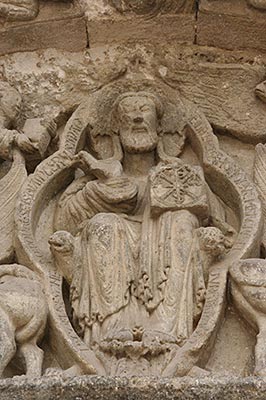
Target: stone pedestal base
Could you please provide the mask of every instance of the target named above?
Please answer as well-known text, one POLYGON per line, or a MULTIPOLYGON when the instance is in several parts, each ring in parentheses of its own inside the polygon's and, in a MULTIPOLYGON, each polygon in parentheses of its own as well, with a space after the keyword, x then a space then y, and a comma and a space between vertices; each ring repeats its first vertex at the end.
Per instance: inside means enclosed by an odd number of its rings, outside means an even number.
POLYGON ((224 0, 220 1, 214 0, 202 0, 200 3, 200 8, 198 16, 198 30, 197 43, 200 45, 205 45, 233 50, 236 49, 246 49, 248 48, 266 51, 266 12, 248 6, 245 0, 224 0))
POLYGON ((85 49, 87 44, 86 22, 79 8, 69 3, 62 3, 48 2, 41 3, 39 15, 33 21, 15 22, 6 22, 0 18, 0 55, 3 55, 16 52, 30 51, 48 48, 55 48, 70 51, 81 51, 85 49))
POLYGON ((213 399, 218 400, 238 400, 242 399, 255 400, 265 400, 266 396, 266 382, 259 378, 250 377, 248 378, 219 378, 215 377, 202 379, 185 378, 169 379, 149 379, 136 377, 131 379, 121 378, 107 378, 93 376, 95 377, 80 377, 65 381, 55 378, 44 378, 32 381, 9 379, 0 382, 0 400, 31 400, 35 399, 42 400, 106 400, 124 400, 128 399, 135 400, 162 400, 209 400, 213 399))

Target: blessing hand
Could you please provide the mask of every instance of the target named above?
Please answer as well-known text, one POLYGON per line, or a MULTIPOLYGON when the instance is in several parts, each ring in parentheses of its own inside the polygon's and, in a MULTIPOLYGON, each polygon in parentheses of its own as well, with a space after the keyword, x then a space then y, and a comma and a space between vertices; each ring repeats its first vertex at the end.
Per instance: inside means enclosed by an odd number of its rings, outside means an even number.
POLYGON ((88 171, 94 174, 97 178, 101 179, 105 179, 118 177, 122 175, 122 166, 120 162, 116 160, 111 159, 107 160, 98 160, 89 153, 83 150, 78 153, 73 159, 74 163, 77 163, 78 166, 86 172, 88 171))

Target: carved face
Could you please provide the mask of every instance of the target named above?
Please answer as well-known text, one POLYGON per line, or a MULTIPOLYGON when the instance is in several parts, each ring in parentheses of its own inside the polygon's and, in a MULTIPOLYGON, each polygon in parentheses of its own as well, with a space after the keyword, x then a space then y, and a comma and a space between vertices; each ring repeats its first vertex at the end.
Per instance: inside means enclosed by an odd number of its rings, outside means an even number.
POLYGON ((156 106, 153 100, 147 96, 137 95, 136 96, 132 96, 122 99, 118 106, 119 131, 121 143, 125 151, 132 153, 150 152, 157 146, 158 139, 157 130, 157 115, 156 106))

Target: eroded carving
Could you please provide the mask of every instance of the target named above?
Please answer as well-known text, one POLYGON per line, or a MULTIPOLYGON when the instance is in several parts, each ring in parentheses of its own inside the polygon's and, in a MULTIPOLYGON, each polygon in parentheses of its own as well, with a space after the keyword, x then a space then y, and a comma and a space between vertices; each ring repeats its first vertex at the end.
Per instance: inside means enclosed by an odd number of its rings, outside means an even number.
POLYGON ((30 119, 25 119, 23 112, 23 101, 21 96, 17 90, 9 85, 7 82, 0 82, 0 156, 5 159, 12 159, 13 149, 16 147, 30 159, 33 156, 38 159, 43 158, 51 141, 51 139, 55 137, 57 127, 55 122, 52 120, 46 120, 38 118, 30 119))
POLYGON ((206 119, 192 104, 183 102, 168 86, 148 81, 120 80, 94 93, 77 108, 68 122, 61 137, 59 151, 42 162, 28 180, 21 193, 17 214, 16 254, 19 261, 26 260, 31 268, 43 274, 49 301, 50 317, 49 336, 56 344, 56 357, 63 369, 84 373, 107 375, 152 375, 163 376, 206 375, 204 359, 208 359, 218 330, 223 320, 226 306, 227 272, 230 265, 239 265, 240 258, 257 257, 261 232, 261 211, 255 188, 239 165, 219 149, 218 141, 206 119), (192 146, 196 157, 192 163, 185 153, 192 146), (62 290, 62 276, 65 282, 62 290))
POLYGON ((188 165, 176 157, 181 153, 185 142, 185 131, 175 132, 175 147, 167 151, 167 134, 171 139, 171 132, 163 132, 165 110, 160 97, 148 92, 124 92, 114 100, 111 112, 111 137, 116 147, 115 156, 106 160, 98 160, 83 150, 72 161, 85 172, 84 176, 73 182, 60 199, 55 218, 55 227, 58 231, 48 240, 58 268, 70 285, 70 300, 73 311, 73 321, 77 330, 89 347, 93 349, 104 363, 107 374, 123 374, 126 367, 128 375, 133 374, 137 368, 144 374, 161 373, 178 350, 192 334, 203 311, 209 267, 222 257, 232 245, 230 231, 223 215, 222 207, 208 188, 201 168, 188 165), (213 221, 218 221, 224 233, 217 227, 204 227, 211 217, 213 221), (214 203, 221 213, 215 216, 212 209, 214 203), (108 357, 113 361, 110 368, 108 357))
POLYGON ((264 0, 247 0, 247 3, 252 6, 258 9, 265 10, 266 8, 266 1, 264 0))
POLYGON ((231 291, 234 303, 238 309, 239 313, 246 321, 250 325, 254 328, 257 334, 256 340, 255 357, 255 365, 254 374, 264 377, 266 376, 266 350, 265 346, 266 332, 266 307, 265 302, 266 280, 266 265, 265 260, 255 259, 250 259, 243 261, 237 265, 230 268, 231 286, 231 291))
POLYGON ((34 18, 38 15, 39 7, 38 0, 32 0, 16 1, 8 1, 2 0, 0 4, 0 17, 3 17, 11 21, 14 20, 29 20, 34 18))
POLYGON ((34 19, 38 15, 39 11, 39 0, 1 0, 0 5, 0 16, 8 21, 25 21, 34 19))
POLYGON ((188 12, 192 12, 195 6, 194 0, 133 0, 110 0, 111 4, 120 12, 122 13, 131 11, 137 14, 144 15, 155 15, 160 12, 161 13, 167 13, 188 12))
POLYGON ((44 156, 47 149, 56 130, 56 124, 52 121, 48 123, 42 120, 37 118, 25 121, 23 114, 23 101, 18 91, 5 82, 0 82, 0 156, 2 160, 0 167, 0 199, 2 216, 0 226, 1 253, 0 260, 3 263, 13 261, 14 255, 14 248, 13 244, 14 234, 14 216, 16 201, 21 188, 27 177, 25 161, 26 159, 28 170, 32 170, 36 165, 44 156))
POLYGON ((0 349, 1 355, 0 368, 1 377, 6 367, 18 351, 25 360, 26 375, 29 377, 39 377, 42 373, 43 351, 38 345, 44 334, 46 325, 48 310, 45 294, 40 281, 34 273, 24 266, 16 264, 0 265, 0 313, 1 317, 0 328, 0 349))

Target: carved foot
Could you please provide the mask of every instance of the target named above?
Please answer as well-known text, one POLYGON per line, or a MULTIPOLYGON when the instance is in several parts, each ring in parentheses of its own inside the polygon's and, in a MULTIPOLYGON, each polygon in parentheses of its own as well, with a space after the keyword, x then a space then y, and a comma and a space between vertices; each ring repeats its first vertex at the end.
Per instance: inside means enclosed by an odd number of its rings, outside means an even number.
POLYGON ((25 374, 21 374, 23 375, 16 375, 12 377, 12 380, 17 382, 21 382, 26 381, 29 379, 34 379, 32 378, 31 378, 25 374))
POLYGON ((198 378, 202 377, 207 377, 211 375, 211 372, 201 368, 197 366, 195 366, 189 371, 188 375, 189 377, 198 378))
POLYGON ((155 343, 160 344, 178 344, 178 339, 173 336, 165 332, 149 330, 146 330, 143 335, 143 341, 144 345, 148 347, 155 344, 155 343))
POLYGON ((64 376, 64 373, 65 371, 59 368, 47 368, 44 373, 43 376, 46 377, 50 377, 61 378, 61 380, 64 376))
POLYGON ((62 379, 65 379, 74 377, 84 375, 84 373, 78 365, 73 365, 73 366, 65 370, 63 370, 60 368, 47 368, 45 371, 43 376, 46 377, 54 377, 62 379))
POLYGON ((112 331, 109 335, 104 338, 104 341, 109 342, 115 340, 119 341, 120 342, 132 341, 134 340, 133 336, 133 332, 129 329, 122 329, 118 331, 112 331))

